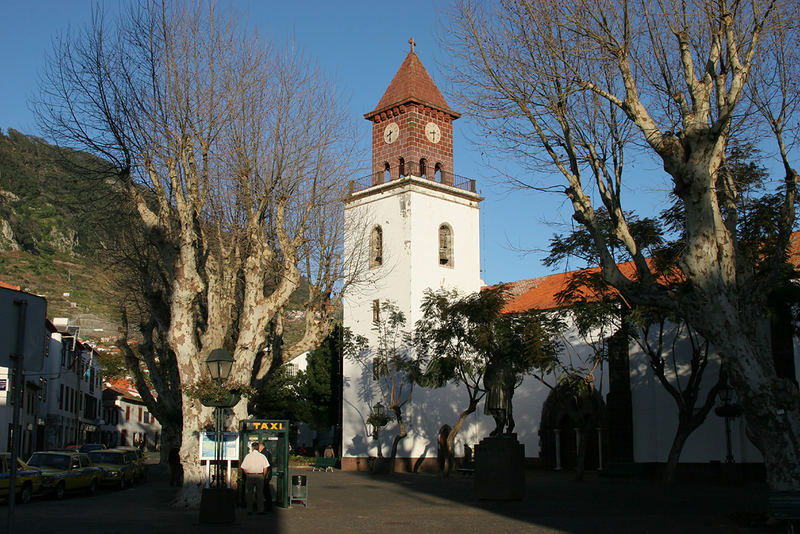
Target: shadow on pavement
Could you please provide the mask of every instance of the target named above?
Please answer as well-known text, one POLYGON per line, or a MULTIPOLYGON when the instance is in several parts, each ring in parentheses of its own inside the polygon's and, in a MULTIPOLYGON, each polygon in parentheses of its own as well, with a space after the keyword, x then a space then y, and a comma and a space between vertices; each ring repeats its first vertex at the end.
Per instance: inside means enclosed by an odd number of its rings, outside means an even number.
POLYGON ((266 515, 247 515, 244 508, 237 507, 234 524, 203 524, 199 522, 199 509, 177 509, 169 506, 177 490, 169 485, 165 471, 152 464, 148 481, 133 488, 121 491, 104 491, 94 496, 72 495, 61 501, 39 498, 16 509, 15 534, 149 534, 262 533, 295 534, 351 532, 454 533, 477 532, 576 533, 747 533, 783 532, 786 528, 780 525, 748 527, 743 519, 766 511, 766 486, 754 483, 733 486, 704 481, 681 482, 668 486, 656 480, 602 478, 590 473, 584 482, 573 482, 571 473, 547 471, 526 472, 526 495, 522 501, 503 502, 477 500, 473 478, 456 475, 446 478, 437 475, 417 474, 376 475, 352 472, 315 472, 305 469, 292 469, 289 473, 307 475, 308 507, 296 503, 287 509, 277 508, 266 515))

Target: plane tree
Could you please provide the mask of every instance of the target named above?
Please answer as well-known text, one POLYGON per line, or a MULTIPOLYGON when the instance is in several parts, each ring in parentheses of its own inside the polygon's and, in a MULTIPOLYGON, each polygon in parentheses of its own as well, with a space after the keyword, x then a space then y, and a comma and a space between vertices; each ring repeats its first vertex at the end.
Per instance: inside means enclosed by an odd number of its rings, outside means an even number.
MULTIPOLYGON (((198 457, 197 431, 210 425, 213 415, 196 398, 206 375, 204 360, 216 348, 227 348, 236 359, 226 388, 259 388, 270 372, 307 349, 315 348, 328 333, 341 294, 356 277, 357 263, 342 255, 341 176, 348 174, 354 138, 337 90, 316 65, 291 46, 284 48, 265 40, 244 22, 237 21, 232 11, 209 2, 162 2, 151 0, 125 6, 114 20, 98 9, 87 27, 56 38, 35 105, 44 132, 62 145, 88 152, 106 164, 83 168, 83 179, 112 181, 120 192, 116 215, 127 223, 125 233, 107 248, 126 275, 119 300, 126 331, 122 343, 133 379, 146 405, 164 426, 164 451, 178 445, 185 475, 178 503, 198 502, 203 476, 198 457), (301 281, 306 285, 301 332, 289 343, 284 343, 285 312, 301 281)), ((232 408, 237 419, 248 416, 246 398, 232 408)))
POLYGON ((770 330, 766 320, 769 295, 779 286, 795 223, 797 173, 793 163, 798 105, 798 8, 797 2, 778 0, 772 2, 712 0, 669 2, 515 0, 489 3, 456 0, 444 37, 458 67, 450 70, 459 101, 477 121, 489 145, 515 157, 527 173, 518 173, 512 184, 542 192, 559 192, 568 199, 574 220, 586 229, 597 250, 603 279, 632 305, 652 306, 679 315, 705 339, 713 340, 743 409, 751 438, 764 456, 769 486, 774 490, 800 488, 800 394, 792 381, 778 375, 772 358, 770 330), (662 285, 632 231, 624 207, 632 201, 624 195, 647 188, 652 181, 625 171, 634 157, 657 160, 672 192, 680 201, 682 242, 675 267, 683 278, 681 283, 662 285), (732 140, 767 145, 776 158, 770 187, 777 196, 776 228, 756 258, 743 251, 738 233, 740 185, 722 170, 732 140), (630 256, 634 272, 624 273, 616 262, 595 214, 600 206, 611 216, 614 237, 630 256), (548 171, 561 182, 553 183, 546 178, 548 171))

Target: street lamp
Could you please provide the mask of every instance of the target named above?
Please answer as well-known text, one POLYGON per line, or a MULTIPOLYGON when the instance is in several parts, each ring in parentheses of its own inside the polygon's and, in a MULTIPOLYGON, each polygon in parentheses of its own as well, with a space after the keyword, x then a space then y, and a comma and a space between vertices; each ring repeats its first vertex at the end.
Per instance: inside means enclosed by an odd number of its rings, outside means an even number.
POLYGON ((379 434, 380 429, 382 425, 381 423, 384 417, 384 406, 379 402, 373 406, 372 411, 372 424, 373 428, 372 431, 373 439, 378 440, 379 434))
POLYGON ((234 360, 233 356, 226 349, 221 348, 212 350, 206 360, 206 364, 211 378, 219 383, 223 382, 228 379, 234 360))
MULTIPOLYGON (((371 412, 367 422, 372 426, 372 436, 375 441, 379 441, 379 435, 381 427, 385 426, 388 421, 388 418, 385 413, 385 409, 382 403, 378 402, 371 408, 371 412)), ((378 458, 382 457, 382 452, 380 442, 377 443, 378 451, 378 458)))
POLYGON ((715 409, 715 413, 719 416, 724 418, 725 424, 726 452, 726 457, 725 464, 734 464, 734 459, 732 451, 731 434, 731 419, 738 417, 742 410, 740 405, 732 402, 733 389, 726 381, 720 388, 719 393, 722 404, 715 409))

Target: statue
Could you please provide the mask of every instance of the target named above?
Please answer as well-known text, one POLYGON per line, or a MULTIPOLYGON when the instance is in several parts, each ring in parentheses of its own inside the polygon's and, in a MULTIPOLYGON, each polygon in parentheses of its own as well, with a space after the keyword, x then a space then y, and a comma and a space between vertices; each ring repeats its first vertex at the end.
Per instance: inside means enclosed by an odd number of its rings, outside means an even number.
POLYGON ((506 434, 511 434, 515 426, 513 418, 512 400, 516 378, 514 371, 510 364, 498 350, 493 356, 487 365, 484 377, 484 386, 487 390, 485 404, 484 413, 491 415, 495 419, 496 427, 489 436, 498 436, 506 434))

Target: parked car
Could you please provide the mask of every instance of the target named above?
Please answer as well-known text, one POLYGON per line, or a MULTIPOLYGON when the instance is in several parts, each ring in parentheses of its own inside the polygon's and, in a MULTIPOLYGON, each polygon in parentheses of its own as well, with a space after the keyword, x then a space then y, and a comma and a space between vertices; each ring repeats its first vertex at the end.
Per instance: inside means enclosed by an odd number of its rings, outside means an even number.
POLYGON ((103 470, 93 465, 88 455, 83 453, 58 451, 49 451, 45 452, 35 452, 28 461, 28 465, 41 470, 42 474, 42 490, 53 495, 57 499, 61 499, 68 491, 85 490, 90 494, 94 493, 102 480, 103 470))
POLYGON ((143 452, 139 448, 131 446, 120 446, 115 448, 125 452, 128 456, 136 465, 136 480, 144 479, 146 478, 145 459, 143 452))
MULTIPOLYGON (((42 484, 42 474, 41 470, 31 468, 17 457, 16 486, 15 490, 16 498, 16 502, 26 504, 30 501, 32 496, 40 492, 42 484)), ((9 494, 11 462, 11 458, 10 453, 0 453, 0 497, 8 498, 9 494)))
POLYGON ((88 453, 97 450, 106 449, 106 445, 99 443, 89 443, 80 446, 79 451, 83 453, 88 453))
POLYGON ((136 475, 137 465, 124 450, 113 449, 103 449, 91 451, 87 454, 95 465, 103 469, 103 476, 101 480, 101 484, 115 486, 121 489, 133 485, 136 475))

